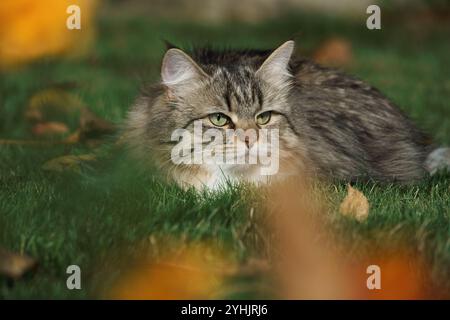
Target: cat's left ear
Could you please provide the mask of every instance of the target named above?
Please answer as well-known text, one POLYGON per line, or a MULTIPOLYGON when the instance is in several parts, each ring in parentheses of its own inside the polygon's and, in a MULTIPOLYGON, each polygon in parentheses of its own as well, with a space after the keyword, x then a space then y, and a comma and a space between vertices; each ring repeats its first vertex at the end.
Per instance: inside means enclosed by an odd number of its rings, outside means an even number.
POLYGON ((289 62, 293 52, 295 45, 294 41, 291 40, 286 42, 272 52, 269 57, 265 60, 261 66, 257 71, 256 74, 267 80, 268 82, 276 84, 281 84, 292 77, 289 70, 289 62))
POLYGON ((161 70, 161 74, 162 82, 168 87, 192 86, 192 81, 199 80, 204 77, 207 77, 206 73, 194 62, 194 60, 181 50, 176 48, 172 48, 167 51, 163 59, 161 70))

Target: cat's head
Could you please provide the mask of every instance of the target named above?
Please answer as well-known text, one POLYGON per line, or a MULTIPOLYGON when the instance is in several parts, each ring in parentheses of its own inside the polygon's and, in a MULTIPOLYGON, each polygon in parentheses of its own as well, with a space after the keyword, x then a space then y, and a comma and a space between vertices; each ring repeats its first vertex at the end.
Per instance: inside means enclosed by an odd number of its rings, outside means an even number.
MULTIPOLYGON (((195 125, 201 124, 204 130, 212 129, 224 134, 231 129, 240 132, 232 139, 224 138, 224 142, 215 149, 214 154, 228 154, 238 149, 245 150, 268 150, 272 148, 270 137, 262 140, 260 135, 261 129, 271 130, 278 129, 280 156, 295 143, 295 134, 290 122, 290 107, 288 101, 289 94, 293 84, 293 77, 289 66, 294 47, 294 41, 287 41, 275 50, 255 60, 250 56, 241 57, 234 51, 233 63, 223 63, 198 59, 176 48, 169 49, 164 56, 161 69, 162 92, 160 101, 164 101, 151 108, 148 117, 153 118, 149 127, 154 135, 165 141, 178 129, 185 130, 195 136, 195 125)), ((247 165, 225 165, 220 167, 240 175, 250 172, 247 165)), ((209 164, 199 164, 205 169, 211 168, 209 164)), ((192 141, 184 144, 187 149, 192 141)))
POLYGON ((234 63, 221 64, 196 61, 184 52, 176 48, 169 49, 164 56, 161 69, 161 78, 168 104, 175 110, 180 110, 186 118, 183 120, 203 119, 208 126, 224 128, 239 128, 244 129, 268 127, 273 126, 281 114, 287 111, 288 106, 285 102, 286 96, 292 83, 292 76, 289 69, 289 63, 294 47, 294 41, 288 41, 276 49, 259 65, 249 62, 252 60, 237 57, 234 63), (226 124, 222 125, 226 119, 226 124))

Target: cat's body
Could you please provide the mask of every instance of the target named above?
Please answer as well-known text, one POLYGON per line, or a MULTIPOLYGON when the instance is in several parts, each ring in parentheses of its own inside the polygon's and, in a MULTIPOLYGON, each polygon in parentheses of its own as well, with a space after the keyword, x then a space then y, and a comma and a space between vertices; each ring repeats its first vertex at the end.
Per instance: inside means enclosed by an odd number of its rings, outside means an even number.
MULTIPOLYGON (((259 182, 295 175, 306 175, 349 181, 372 179, 376 181, 409 183, 421 179, 426 173, 425 160, 433 148, 428 138, 391 102, 377 90, 361 81, 334 70, 321 67, 308 60, 291 57, 294 43, 290 40, 274 51, 215 51, 207 49, 193 51, 190 56, 177 49, 172 49, 167 52, 162 65, 162 83, 151 88, 138 100, 130 114, 127 124, 126 138, 139 158, 146 161, 155 161, 173 179, 183 186, 208 187, 215 188, 226 180, 231 180, 259 182), (206 127, 241 129, 279 129, 279 171, 270 177, 260 175, 258 164, 233 165, 195 164, 174 164, 171 160, 171 150, 175 144, 170 138, 174 129, 181 128, 193 131, 192 126, 195 120, 201 120, 206 127), (224 116, 228 122, 222 126, 224 116)), ((263 143, 258 140, 253 143, 261 148, 263 143)))

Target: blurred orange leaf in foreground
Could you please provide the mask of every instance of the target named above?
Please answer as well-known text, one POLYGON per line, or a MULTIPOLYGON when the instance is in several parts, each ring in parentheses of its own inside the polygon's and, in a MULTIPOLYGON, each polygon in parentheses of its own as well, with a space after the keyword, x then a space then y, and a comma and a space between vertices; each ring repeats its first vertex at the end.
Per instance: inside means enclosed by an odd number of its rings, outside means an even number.
POLYGON ((233 263, 219 249, 202 244, 193 244, 185 247, 177 254, 171 254, 156 261, 152 261, 148 259, 141 260, 122 277, 118 281, 109 294, 109 298, 122 300, 135 299, 139 300, 152 299, 160 300, 171 299, 183 300, 184 299, 209 299, 215 297, 221 289, 228 271, 234 269, 233 263))
POLYGON ((351 43, 347 40, 342 38, 336 37, 332 37, 323 42, 316 50, 313 55, 313 59, 317 62, 324 65, 336 67, 345 66, 349 64, 353 61, 353 56, 352 47, 351 43))
POLYGON ((47 56, 76 56, 84 51, 94 36, 92 22, 97 0, 9 0, 0 2, 0 69, 14 66, 47 56), (67 12, 67 8, 72 5, 78 5, 80 9, 81 30, 69 30, 66 25, 66 21, 71 14, 67 12))
POLYGON ((372 254, 372 258, 361 264, 359 270, 362 271, 369 265, 375 265, 379 267, 381 274, 381 278, 380 289, 370 290, 364 285, 364 281, 368 276, 365 272, 357 273, 361 276, 356 278, 360 286, 360 296, 357 298, 387 300, 393 299, 408 300, 438 298, 443 297, 437 290, 430 285, 430 268, 424 263, 420 257, 407 254, 407 248, 401 248, 389 254, 381 254, 376 255, 372 254))
MULTIPOLYGON (((269 219, 272 230, 276 235, 274 255, 272 259, 275 263, 274 274, 277 284, 278 296, 283 299, 408 299, 446 298, 449 294, 442 291, 431 280, 431 267, 414 247, 410 240, 405 243, 393 243, 386 239, 386 243, 382 246, 374 241, 366 243, 365 252, 358 252, 354 246, 326 226, 325 218, 328 213, 326 194, 299 182, 294 182, 277 185, 272 190, 269 204, 272 213, 269 219), (369 265, 379 267, 380 288, 373 288, 369 286, 372 274, 368 270, 369 265)), ((362 221, 366 218, 369 211, 368 201, 362 193, 348 186, 348 194, 340 211, 362 221)))

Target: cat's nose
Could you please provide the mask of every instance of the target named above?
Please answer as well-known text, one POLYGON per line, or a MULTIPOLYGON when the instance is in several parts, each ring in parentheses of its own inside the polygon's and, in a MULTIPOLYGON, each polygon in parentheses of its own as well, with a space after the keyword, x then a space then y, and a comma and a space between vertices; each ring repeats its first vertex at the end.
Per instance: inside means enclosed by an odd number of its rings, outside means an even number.
POLYGON ((257 132, 254 130, 248 130, 242 133, 243 134, 238 135, 240 140, 245 143, 245 144, 248 149, 252 148, 252 147, 257 140, 258 139, 257 132))
POLYGON ((250 145, 250 140, 248 136, 246 136, 245 139, 245 143, 248 149, 249 148, 252 147, 248 145, 250 145))

